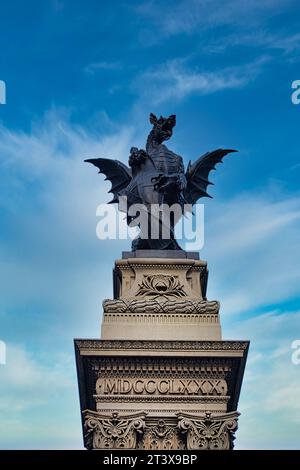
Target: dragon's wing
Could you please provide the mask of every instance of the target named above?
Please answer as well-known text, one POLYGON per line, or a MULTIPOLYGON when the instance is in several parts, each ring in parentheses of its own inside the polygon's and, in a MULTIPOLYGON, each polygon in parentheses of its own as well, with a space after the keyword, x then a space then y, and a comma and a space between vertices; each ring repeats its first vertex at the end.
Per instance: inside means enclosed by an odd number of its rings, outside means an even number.
POLYGON ((208 152, 202 156, 192 164, 190 161, 186 173, 187 186, 184 192, 184 197, 187 203, 192 205, 196 203, 199 198, 204 197, 212 197, 206 192, 208 184, 213 184, 208 179, 209 174, 211 170, 215 169, 215 164, 222 162, 223 157, 229 153, 236 152, 236 150, 230 149, 218 149, 211 152, 208 152))
POLYGON ((132 178, 131 169, 121 162, 117 160, 114 160, 102 158, 98 158, 96 159, 86 159, 85 162, 91 163, 99 169, 99 173, 103 173, 105 176, 105 180, 109 180, 111 182, 112 186, 109 192, 113 194, 113 200, 108 203, 118 203, 118 193, 122 190, 127 187, 132 178))

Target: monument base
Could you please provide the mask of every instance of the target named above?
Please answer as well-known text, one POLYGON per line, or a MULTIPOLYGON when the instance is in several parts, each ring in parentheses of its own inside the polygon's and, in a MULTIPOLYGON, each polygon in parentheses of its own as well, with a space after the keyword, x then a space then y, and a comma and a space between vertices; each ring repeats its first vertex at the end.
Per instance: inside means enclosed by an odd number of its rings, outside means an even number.
POLYGON ((114 271, 114 299, 106 299, 103 303, 104 310, 100 340, 75 340, 84 440, 85 447, 91 449, 232 449, 238 416, 237 406, 249 343, 245 341, 222 341, 218 302, 206 300, 207 264, 196 254, 176 251, 172 252, 143 250, 132 253, 123 253, 123 258, 116 261, 114 271))
POLYGON ((237 406, 249 343, 245 341, 183 341, 75 340, 80 397, 83 422, 84 446, 89 449, 194 449, 232 449, 238 418, 237 406))

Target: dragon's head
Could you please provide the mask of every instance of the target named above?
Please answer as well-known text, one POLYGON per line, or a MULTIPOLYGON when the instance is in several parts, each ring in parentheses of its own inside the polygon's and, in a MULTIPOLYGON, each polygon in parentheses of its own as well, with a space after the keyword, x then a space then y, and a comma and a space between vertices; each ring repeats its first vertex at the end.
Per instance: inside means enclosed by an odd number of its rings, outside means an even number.
POLYGON ((172 135, 173 129, 176 124, 176 115, 171 115, 166 118, 162 116, 158 118, 152 113, 150 113, 149 119, 153 127, 151 131, 151 135, 153 139, 157 144, 161 144, 164 141, 169 139, 172 135))

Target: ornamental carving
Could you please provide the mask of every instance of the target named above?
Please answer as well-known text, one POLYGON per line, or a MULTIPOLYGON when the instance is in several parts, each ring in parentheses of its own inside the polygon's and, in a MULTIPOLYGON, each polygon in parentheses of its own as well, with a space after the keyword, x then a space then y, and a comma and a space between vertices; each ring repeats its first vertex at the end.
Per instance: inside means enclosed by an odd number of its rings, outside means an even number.
POLYGON ((147 413, 143 412, 119 415, 117 412, 103 413, 87 410, 83 412, 84 418, 84 432, 85 446, 89 449, 134 449, 157 450, 228 450, 233 448, 234 434, 237 429, 237 422, 239 413, 235 412, 212 416, 210 412, 206 412, 205 417, 189 413, 177 413, 177 419, 148 418, 147 413))
POLYGON ((192 450, 226 450, 233 449, 234 445, 233 442, 235 438, 234 433, 237 429, 238 425, 237 423, 239 414, 236 412, 228 413, 222 416, 211 416, 211 412, 206 412, 205 417, 201 419, 191 415, 185 414, 178 415, 178 427, 182 433, 186 434, 187 449, 192 450))
POLYGON ((88 411, 84 413, 84 434, 85 444, 88 449, 133 449, 137 448, 137 441, 139 436, 144 432, 145 426, 145 413, 138 413, 130 415, 123 415, 122 417, 117 413, 113 413, 110 415, 102 415, 95 412, 88 411))
POLYGON ((141 442, 140 448, 148 450, 177 450, 186 449, 186 446, 179 431, 174 427, 166 425, 165 420, 159 420, 156 426, 147 429, 145 433, 141 442))
POLYGON ((192 358, 178 357, 172 358, 148 357, 140 357, 130 358, 121 356, 117 357, 111 357, 107 356, 100 359, 96 358, 89 358, 87 362, 93 371, 97 374, 97 378, 102 378, 106 377, 111 378, 142 378, 149 379, 154 377, 157 379, 170 377, 173 379, 177 378, 192 379, 225 379, 232 370, 233 364, 233 360, 228 358, 214 358, 213 360, 206 358, 192 358))
POLYGON ((193 300, 168 300, 160 295, 159 297, 149 300, 106 299, 103 303, 104 311, 106 313, 126 313, 124 312, 133 313, 180 313, 189 314, 193 313, 215 315, 219 313, 219 302, 215 301, 193 300))
POLYGON ((143 297, 148 296, 154 299, 161 297, 165 297, 169 296, 174 297, 183 297, 187 295, 179 281, 177 276, 168 275, 164 274, 155 274, 153 275, 144 275, 142 282, 138 284, 139 288, 136 295, 143 297))
POLYGON ((93 340, 85 339, 83 340, 75 340, 76 346, 81 350, 113 350, 117 349, 122 350, 128 349, 133 350, 137 349, 152 350, 168 349, 169 350, 190 350, 213 351, 217 350, 222 351, 232 351, 230 350, 245 351, 249 348, 249 341, 195 341, 193 340, 184 342, 180 341, 169 341, 167 340, 163 341, 159 340, 155 341, 145 340, 98 340, 93 340))

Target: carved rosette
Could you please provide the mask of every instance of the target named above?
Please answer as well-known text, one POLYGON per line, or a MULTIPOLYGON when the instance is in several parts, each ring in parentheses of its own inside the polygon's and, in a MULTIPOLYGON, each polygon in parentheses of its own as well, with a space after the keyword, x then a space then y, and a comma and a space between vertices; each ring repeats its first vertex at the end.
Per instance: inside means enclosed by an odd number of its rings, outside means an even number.
POLYGON ((191 415, 186 414, 178 415, 178 426, 181 432, 186 434, 187 449, 192 450, 228 450, 233 449, 234 434, 238 426, 238 419, 239 413, 236 412, 228 413, 222 416, 212 416, 208 411, 203 419, 196 418, 191 415))
POLYGON ((160 419, 157 424, 157 425, 145 430, 146 431, 141 442, 140 448, 148 450, 177 450, 186 449, 185 444, 179 431, 177 427, 167 425, 164 420, 160 419))
POLYGON ((184 289, 184 287, 179 281, 178 277, 173 275, 161 274, 156 274, 150 275, 148 274, 143 276, 142 283, 138 284, 138 288, 136 296, 141 297, 149 297, 154 299, 161 297, 173 297, 178 298, 183 297, 187 295, 184 289))
POLYGON ((138 435, 144 433, 146 413, 138 413, 130 415, 119 416, 119 413, 113 413, 109 416, 90 411, 86 411, 84 414, 84 434, 85 444, 88 449, 133 449, 137 448, 137 443, 138 435))

